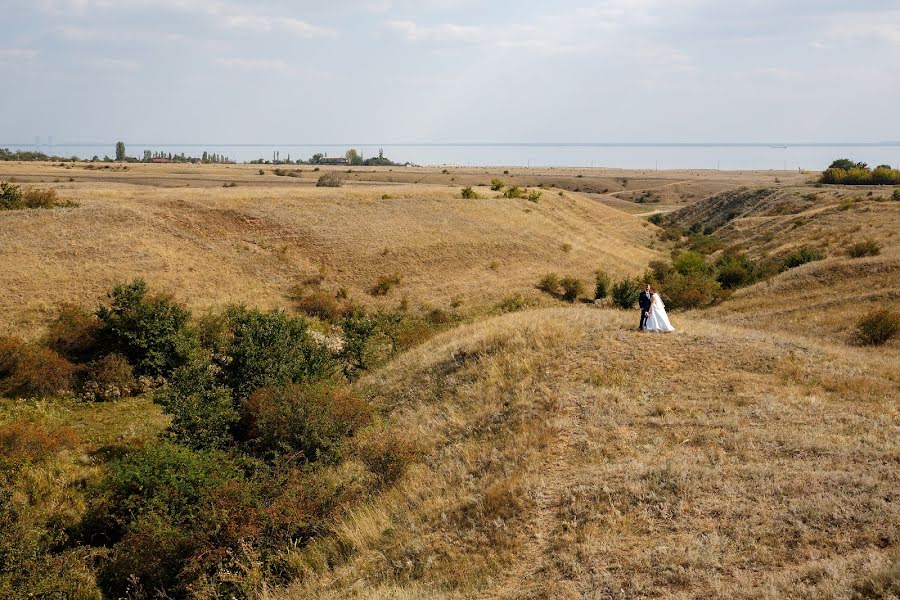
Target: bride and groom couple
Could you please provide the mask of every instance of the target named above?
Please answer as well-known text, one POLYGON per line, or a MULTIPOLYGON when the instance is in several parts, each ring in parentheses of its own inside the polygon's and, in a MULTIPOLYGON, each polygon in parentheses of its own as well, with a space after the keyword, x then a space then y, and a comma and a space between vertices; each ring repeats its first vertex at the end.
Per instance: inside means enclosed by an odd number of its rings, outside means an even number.
POLYGON ((659 294, 647 283, 645 283, 644 289, 639 296, 639 304, 641 311, 641 316, 639 329, 642 331, 647 331, 667 333, 674 331, 674 327, 670 323, 665 310, 665 307, 659 294))

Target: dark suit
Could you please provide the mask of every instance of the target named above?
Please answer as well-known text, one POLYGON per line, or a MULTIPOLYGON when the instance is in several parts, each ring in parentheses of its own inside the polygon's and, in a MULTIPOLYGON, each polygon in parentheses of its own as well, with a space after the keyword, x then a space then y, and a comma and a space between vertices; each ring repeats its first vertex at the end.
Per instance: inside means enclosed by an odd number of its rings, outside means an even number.
POLYGON ((638 302, 641 310, 641 314, 639 328, 641 330, 645 330, 646 322, 648 318, 652 300, 651 295, 645 290, 640 293, 638 302))

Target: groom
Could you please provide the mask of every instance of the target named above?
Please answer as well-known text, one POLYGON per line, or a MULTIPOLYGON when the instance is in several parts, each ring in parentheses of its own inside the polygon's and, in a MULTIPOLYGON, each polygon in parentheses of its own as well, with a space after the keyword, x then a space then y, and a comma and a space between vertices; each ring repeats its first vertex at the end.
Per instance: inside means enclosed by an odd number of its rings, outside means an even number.
POLYGON ((644 290, 640 293, 638 301, 641 313, 639 328, 641 331, 645 330, 651 304, 652 297, 651 296, 651 288, 649 283, 645 283, 644 290))

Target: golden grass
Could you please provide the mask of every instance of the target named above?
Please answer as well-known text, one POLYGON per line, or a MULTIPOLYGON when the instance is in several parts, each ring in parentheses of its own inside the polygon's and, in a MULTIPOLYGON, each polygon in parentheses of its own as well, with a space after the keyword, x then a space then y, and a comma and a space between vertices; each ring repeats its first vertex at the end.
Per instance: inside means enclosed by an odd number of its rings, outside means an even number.
MULTIPOLYGON (((406 295, 416 302, 441 307, 452 302, 491 304, 514 292, 531 290, 540 275, 552 269, 589 280, 597 267, 620 275, 637 271, 658 254, 646 247, 652 236, 641 219, 627 216, 577 194, 546 195, 539 203, 486 197, 478 200, 461 200, 458 186, 389 186, 352 183, 340 189, 271 185, 245 169, 204 168, 200 172, 221 182, 232 170, 244 173, 255 186, 186 188, 160 187, 189 167, 176 167, 156 185, 128 183, 145 165, 103 176, 114 180, 53 184, 62 199, 77 201, 81 207, 48 211, 5 211, 0 218, 0 331, 33 335, 59 302, 78 302, 94 306, 115 282, 141 276, 156 290, 168 291, 197 309, 239 301, 261 306, 288 306, 291 287, 311 277, 321 277, 326 290, 347 289, 353 300, 394 306, 406 295), (403 281, 384 297, 376 300, 368 292, 380 277, 397 273, 403 281)), ((15 167, 0 164, 0 178, 15 167)))
POLYGON ((648 597, 845 597, 869 575, 886 568, 900 532, 900 509, 894 500, 900 491, 896 457, 900 451, 900 380, 892 359, 865 350, 730 327, 675 315, 676 334, 665 336, 637 334, 631 313, 574 308, 529 311, 463 327, 434 339, 367 380, 397 430, 414 435, 422 452, 421 462, 399 485, 347 516, 335 532, 336 566, 312 569, 284 595, 291 598, 383 597, 512 598, 648 597))

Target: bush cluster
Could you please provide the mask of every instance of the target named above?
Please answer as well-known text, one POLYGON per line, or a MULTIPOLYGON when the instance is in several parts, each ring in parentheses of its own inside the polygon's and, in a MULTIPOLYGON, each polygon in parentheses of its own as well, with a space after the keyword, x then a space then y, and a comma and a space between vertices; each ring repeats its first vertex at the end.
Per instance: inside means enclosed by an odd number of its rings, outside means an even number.
POLYGON ((343 179, 337 173, 333 172, 328 172, 319 177, 317 181, 317 187, 341 187, 343 184, 343 179))
POLYGON ((493 191, 498 191, 502 190, 505 184, 502 180, 498 179, 492 179, 490 185, 490 189, 493 191))
POLYGON ((463 199, 478 199, 479 197, 475 190, 470 186, 462 188, 461 195, 463 199))
POLYGON ((610 291, 610 295, 615 305, 622 309, 631 309, 637 303, 641 288, 641 283, 638 279, 626 277, 613 285, 610 291))
POLYGON ((818 249, 806 247, 801 247, 791 252, 784 257, 782 261, 782 265, 785 270, 793 268, 812 262, 824 259, 825 255, 818 249))
POLYGON ((837 159, 823 173, 820 180, 821 183, 830 184, 859 185, 893 185, 900 184, 900 170, 894 169, 888 165, 880 165, 871 170, 865 163, 855 163, 847 159, 837 159))
POLYGON ((8 182, 0 182, 0 210, 39 209, 47 209, 61 207, 70 207, 77 206, 75 202, 59 200, 55 189, 34 189, 30 188, 23 190, 18 186, 8 182))
POLYGON ((602 270, 597 270, 595 274, 595 300, 603 300, 610 294, 611 280, 609 274, 602 270))
POLYGON ((369 291, 370 295, 375 296, 383 296, 388 294, 392 288, 400 283, 401 279, 398 274, 388 275, 380 276, 376 282, 369 291))
POLYGON ((881 251, 881 245, 877 241, 871 240, 856 243, 847 248, 847 255, 852 258, 859 258, 879 255, 881 251))
POLYGON ((857 342, 862 345, 874 346, 885 344, 900 333, 900 312, 888 309, 878 309, 867 314, 858 321, 855 334, 857 342))

